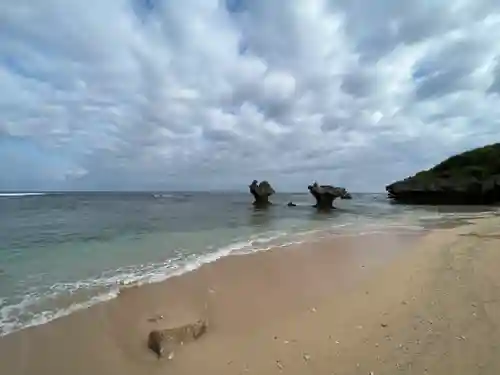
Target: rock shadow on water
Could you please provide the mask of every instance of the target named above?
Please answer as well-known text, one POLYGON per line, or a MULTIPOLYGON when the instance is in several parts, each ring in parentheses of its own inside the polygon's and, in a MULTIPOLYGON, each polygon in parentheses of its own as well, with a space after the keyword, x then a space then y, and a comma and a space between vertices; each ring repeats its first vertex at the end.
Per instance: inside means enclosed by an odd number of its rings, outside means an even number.
POLYGON ((267 226, 271 223, 273 219, 273 215, 271 211, 267 207, 261 208, 263 207, 253 206, 249 211, 249 215, 248 219, 250 226, 255 227, 263 227, 267 226))
POLYGON ((312 221, 330 221, 333 219, 339 218, 342 214, 348 212, 343 209, 337 209, 339 208, 332 210, 324 209, 326 210, 318 209, 313 209, 310 211, 309 218, 312 221))

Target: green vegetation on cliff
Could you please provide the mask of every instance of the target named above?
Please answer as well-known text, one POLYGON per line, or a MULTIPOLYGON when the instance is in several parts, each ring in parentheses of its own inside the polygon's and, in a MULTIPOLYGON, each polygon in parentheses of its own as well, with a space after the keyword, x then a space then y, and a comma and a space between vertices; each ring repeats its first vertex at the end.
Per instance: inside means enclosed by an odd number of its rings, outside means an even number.
POLYGON ((467 151, 449 158, 426 171, 420 172, 415 175, 415 179, 440 178, 468 178, 472 177, 481 180, 500 173, 500 143, 490 145, 467 151))

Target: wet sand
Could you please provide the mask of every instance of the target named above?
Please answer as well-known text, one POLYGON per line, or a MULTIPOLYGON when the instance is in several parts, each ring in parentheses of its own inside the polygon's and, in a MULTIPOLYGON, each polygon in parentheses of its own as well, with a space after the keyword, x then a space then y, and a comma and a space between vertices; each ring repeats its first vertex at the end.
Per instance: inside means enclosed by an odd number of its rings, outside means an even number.
POLYGON ((500 249, 500 218, 474 220, 470 225, 430 231, 425 235, 391 233, 353 237, 328 238, 291 247, 249 255, 228 257, 189 273, 158 284, 124 289, 118 298, 39 327, 34 327, 0 338, 0 374, 7 374, 218 374, 444 374, 500 374, 500 249), (198 340, 175 348, 173 360, 159 359, 145 346, 149 330, 192 322, 199 318, 209 319, 208 332, 198 340))

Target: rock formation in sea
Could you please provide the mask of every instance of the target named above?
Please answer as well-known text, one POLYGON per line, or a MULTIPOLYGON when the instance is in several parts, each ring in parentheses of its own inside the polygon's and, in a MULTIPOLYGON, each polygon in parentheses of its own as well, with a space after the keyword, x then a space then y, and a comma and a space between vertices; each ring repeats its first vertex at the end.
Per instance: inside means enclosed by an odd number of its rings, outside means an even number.
POLYGON ((333 205, 333 201, 338 198, 345 199, 350 199, 352 198, 345 188, 340 187, 336 187, 329 185, 320 185, 316 182, 312 183, 314 184, 308 186, 309 191, 313 195, 316 200, 316 204, 313 206, 321 210, 329 210, 335 208, 333 205))
POLYGON ((411 177, 393 183, 385 187, 389 197, 395 202, 415 204, 474 204, 478 205, 485 204, 491 204, 500 202, 500 143, 497 143, 465 152, 451 157, 428 170, 422 171, 411 177))
POLYGON ((341 199, 345 199, 350 200, 352 199, 352 195, 348 192, 346 192, 344 196, 341 197, 341 199))
POLYGON ((263 181, 259 183, 255 179, 250 186, 249 184, 250 193, 253 195, 254 199, 253 205, 257 207, 266 207, 271 204, 268 198, 276 192, 272 187, 268 181, 263 181))

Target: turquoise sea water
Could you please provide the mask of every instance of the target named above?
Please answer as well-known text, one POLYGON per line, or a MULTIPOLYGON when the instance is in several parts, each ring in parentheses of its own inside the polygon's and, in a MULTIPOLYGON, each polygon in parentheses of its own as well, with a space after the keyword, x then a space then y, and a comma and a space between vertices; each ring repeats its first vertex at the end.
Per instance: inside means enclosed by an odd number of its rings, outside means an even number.
POLYGON ((390 204, 384 194, 354 194, 353 200, 336 202, 338 209, 329 214, 318 214, 311 206, 314 201, 306 194, 278 194, 273 197, 274 206, 265 211, 256 211, 251 204, 251 195, 244 193, 76 193, 40 194, 0 193, 0 336, 28 326, 37 325, 116 296, 119 283, 136 282, 155 282, 195 269, 201 265, 227 255, 261 251, 277 246, 285 247, 293 243, 298 243, 318 234, 339 235, 359 235, 388 230, 421 231, 430 226, 453 219, 480 216, 490 209, 478 207, 414 207, 390 204), (297 203, 298 207, 285 207, 288 200, 297 203))

